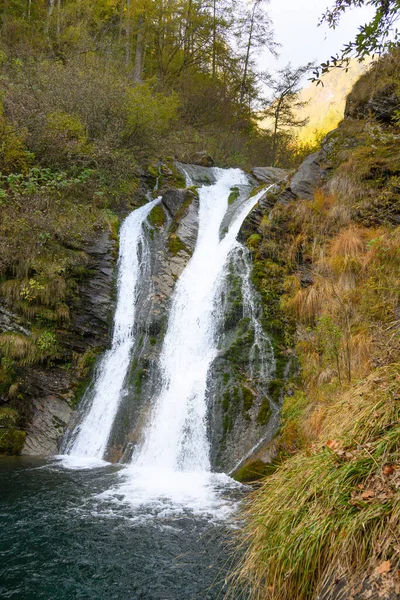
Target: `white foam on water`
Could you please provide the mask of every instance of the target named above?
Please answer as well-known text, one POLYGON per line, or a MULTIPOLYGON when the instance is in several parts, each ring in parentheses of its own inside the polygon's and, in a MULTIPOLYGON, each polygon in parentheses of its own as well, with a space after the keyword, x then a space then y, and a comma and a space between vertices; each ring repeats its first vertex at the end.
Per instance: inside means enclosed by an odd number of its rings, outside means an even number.
POLYGON ((244 488, 226 475, 207 472, 181 472, 161 471, 157 468, 144 468, 139 467, 123 469, 119 474, 122 483, 96 496, 101 501, 110 501, 119 507, 119 513, 128 507, 133 513, 132 520, 139 522, 146 522, 150 520, 168 520, 183 517, 206 517, 211 521, 218 521, 225 520, 232 516, 236 510, 237 504, 232 497, 232 492, 244 488))

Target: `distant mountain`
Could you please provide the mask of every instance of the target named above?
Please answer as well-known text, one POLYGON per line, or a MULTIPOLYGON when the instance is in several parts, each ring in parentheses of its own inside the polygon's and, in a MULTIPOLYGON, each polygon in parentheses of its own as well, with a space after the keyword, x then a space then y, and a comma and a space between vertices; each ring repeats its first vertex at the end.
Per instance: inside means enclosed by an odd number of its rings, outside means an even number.
POLYGON ((304 127, 298 130, 298 137, 303 142, 312 142, 315 138, 316 132, 325 134, 335 128, 344 115, 344 109, 347 95, 352 88, 355 82, 368 67, 370 63, 353 60, 350 64, 347 72, 343 69, 334 69, 322 78, 323 84, 318 86, 314 83, 310 83, 307 87, 303 89, 300 95, 300 100, 308 102, 306 106, 298 111, 299 118, 309 118, 308 124, 304 127))
MULTIPOLYGON (((296 133, 300 142, 305 143, 312 143, 318 135, 327 133, 335 128, 344 115, 344 109, 347 95, 352 88, 355 82, 368 67, 370 61, 361 63, 353 59, 350 63, 347 73, 344 69, 334 69, 329 73, 322 77, 323 86, 311 83, 300 92, 299 100, 308 104, 305 107, 298 110, 296 116, 301 119, 309 118, 308 125, 301 128, 296 128, 296 133)), ((270 119, 266 119, 260 123, 262 128, 271 129, 272 123, 270 119)))

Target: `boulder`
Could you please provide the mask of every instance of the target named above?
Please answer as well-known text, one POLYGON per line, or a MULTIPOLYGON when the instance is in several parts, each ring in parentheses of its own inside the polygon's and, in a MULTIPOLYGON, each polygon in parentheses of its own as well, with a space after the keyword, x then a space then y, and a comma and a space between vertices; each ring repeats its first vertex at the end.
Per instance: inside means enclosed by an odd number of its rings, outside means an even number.
POLYGON ((214 160, 207 152, 203 151, 201 152, 197 152, 191 155, 189 161, 190 163, 204 167, 213 167, 214 165, 214 160))
POLYGON ((289 177, 289 173, 284 169, 277 168, 273 167, 256 167, 251 170, 253 175, 257 180, 268 184, 272 184, 279 183, 287 181, 289 177))
POLYGON ((326 171, 321 167, 319 159, 319 153, 314 153, 306 158, 291 179, 290 184, 290 190, 295 196, 301 199, 312 199, 314 190, 322 183, 326 171))

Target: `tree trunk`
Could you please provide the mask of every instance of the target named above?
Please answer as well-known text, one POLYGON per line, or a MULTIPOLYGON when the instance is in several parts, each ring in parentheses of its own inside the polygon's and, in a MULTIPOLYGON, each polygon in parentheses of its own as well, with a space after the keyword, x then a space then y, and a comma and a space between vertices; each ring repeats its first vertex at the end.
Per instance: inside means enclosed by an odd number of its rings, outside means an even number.
POLYGON ((272 161, 272 166, 274 166, 274 168, 276 164, 277 146, 277 138, 279 123, 281 106, 282 102, 282 97, 280 97, 277 106, 275 110, 274 127, 273 138, 272 161))
POLYGON ((212 77, 213 81, 215 80, 216 72, 216 34, 217 30, 216 21, 216 0, 213 0, 213 32, 212 53, 212 77))
POLYGON ((57 39, 59 39, 61 32, 61 0, 57 0, 57 32, 56 30, 57 39))
POLYGON ((125 63, 126 65, 130 64, 131 60, 131 31, 130 24, 131 26, 130 20, 131 14, 130 16, 131 8, 131 0, 126 0, 126 8, 125 33, 125 63))
POLYGON ((49 3, 47 12, 47 16, 44 29, 47 36, 49 33, 50 27, 50 23, 54 10, 55 0, 49 0, 49 3))
POLYGON ((251 17, 249 34, 246 52, 244 67, 243 76, 240 89, 240 93, 239 104, 241 108, 244 102, 244 98, 246 90, 247 75, 248 69, 249 64, 250 54, 252 43, 256 6, 257 8, 258 0, 255 1, 251 17))
POLYGON ((135 82, 140 83, 142 80, 143 58, 144 26, 144 17, 139 17, 135 54, 135 61, 134 65, 133 78, 135 82))

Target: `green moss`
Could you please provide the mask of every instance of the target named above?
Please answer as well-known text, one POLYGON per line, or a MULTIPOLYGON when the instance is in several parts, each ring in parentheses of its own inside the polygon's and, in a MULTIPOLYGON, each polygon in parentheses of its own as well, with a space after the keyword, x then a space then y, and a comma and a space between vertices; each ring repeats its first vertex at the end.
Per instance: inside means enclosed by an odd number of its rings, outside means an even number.
POLYGON ((14 454, 19 454, 22 450, 24 445, 26 436, 26 432, 22 430, 16 429, 0 429, 0 453, 14 454))
POLYGON ((279 402, 281 394, 281 392, 284 386, 284 382, 280 379, 274 379, 269 382, 269 394, 273 401, 277 403, 279 402))
POLYGON ((77 363, 77 374, 80 380, 75 389, 73 398, 71 404, 74 407, 78 406, 92 380, 93 372, 97 358, 100 352, 100 348, 91 348, 79 357, 77 363))
POLYGON ((189 250, 179 237, 175 234, 170 234, 170 235, 168 239, 168 248, 170 253, 175 256, 180 252, 183 251, 187 253, 188 254, 190 254, 189 250))
POLYGON ((247 246, 252 250, 253 250, 257 249, 260 244, 262 240, 262 238, 260 234, 256 233, 250 236, 247 240, 247 246))
POLYGON ((157 338, 153 336, 150 336, 149 341, 152 346, 154 346, 157 342, 157 338))
POLYGON ((263 426, 267 424, 271 416, 272 412, 270 405, 270 402, 267 396, 262 401, 259 411, 257 415, 257 421, 259 424, 263 426))
POLYGON ((0 410, 0 428, 7 428, 11 427, 15 428, 18 424, 19 420, 19 415, 17 411, 12 408, 8 407, 2 407, 0 410))
POLYGON ((243 411, 246 412, 250 410, 253 405, 255 396, 253 392, 248 388, 244 386, 242 387, 243 405, 243 411))
POLYGON ((233 478, 237 481, 241 483, 248 483, 257 481, 275 472, 278 466, 270 463, 265 463, 259 459, 250 461, 241 467, 233 474, 233 478))
POLYGON ((170 233, 175 233, 178 227, 180 222, 187 212, 195 197, 198 196, 197 189, 195 192, 188 190, 184 201, 181 206, 178 210, 175 217, 174 221, 171 226, 170 233))
POLYGON ((231 192, 228 198, 228 204, 231 205, 236 201, 240 194, 240 191, 238 187, 232 187, 231 190, 231 192))
POLYGON ((166 216, 163 208, 161 204, 157 204, 152 210, 149 215, 148 219, 150 223, 153 227, 161 228, 166 222, 166 216))
POLYGON ((226 412, 227 412, 230 406, 230 392, 228 391, 224 393, 222 400, 222 407, 225 413, 226 412))
POLYGON ((147 169, 148 173, 155 179, 157 179, 160 175, 160 166, 157 164, 152 164, 147 167, 147 169))
POLYGON ((137 395, 141 395, 143 381, 145 374, 145 369, 142 368, 137 370, 135 376, 135 384, 134 382, 135 387, 135 391, 137 395))

